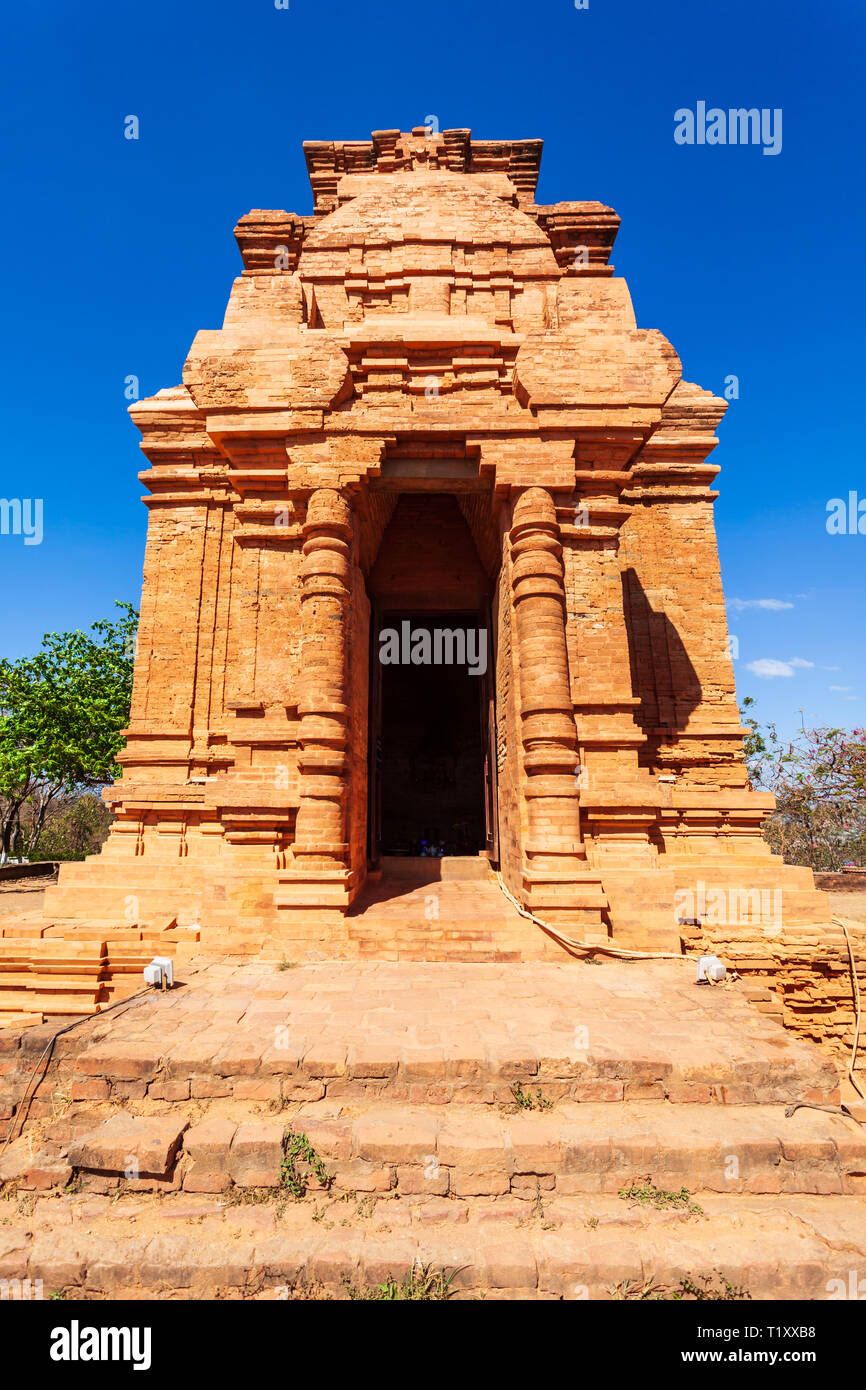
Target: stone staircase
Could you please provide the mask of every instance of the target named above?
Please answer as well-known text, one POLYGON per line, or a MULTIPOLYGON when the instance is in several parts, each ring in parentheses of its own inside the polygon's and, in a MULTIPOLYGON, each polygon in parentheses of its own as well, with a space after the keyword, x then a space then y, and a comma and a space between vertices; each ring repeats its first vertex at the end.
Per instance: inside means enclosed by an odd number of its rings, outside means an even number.
POLYGON ((369 880, 356 906, 347 919, 351 949, 357 956, 392 961, 434 961, 495 962, 563 959, 563 949, 554 940, 516 911, 499 889, 488 861, 480 856, 435 859, 383 859, 381 875, 369 880))
POLYGON ((635 1297, 648 1288, 670 1297, 683 1280, 724 1280, 754 1298, 825 1298, 866 1274, 866 1129, 839 1114, 789 1104, 835 1105, 839 1074, 824 1053, 795 1039, 732 988, 696 987, 689 964, 417 964, 352 962, 280 970, 265 965, 209 966, 169 995, 148 996, 57 1040, 52 1069, 26 1113, 18 1108, 48 1029, 0 1033, 0 1115, 24 1131, 0 1156, 0 1180, 9 1199, 0 1228, 0 1278, 35 1280, 70 1297, 340 1297, 426 1265, 452 1275, 457 1297, 556 1299, 635 1297))
POLYGON ((37 912, 0 918, 0 1028, 41 1024, 47 1016, 71 1017, 92 1015, 143 988, 142 971, 155 955, 172 957, 193 950, 199 938, 198 931, 179 930, 173 917, 147 926, 126 922, 110 924, 85 920, 56 924, 37 912))
POLYGON ((406 1105, 376 1098, 353 1105, 312 1101, 279 1118, 243 1105, 215 1101, 198 1121, 181 1105, 160 1116, 117 1111, 97 1123, 93 1115, 54 1123, 47 1147, 23 1171, 36 1188, 63 1185, 76 1175, 87 1190, 115 1192, 126 1174, 132 1190, 216 1194, 260 1188, 279 1190, 286 1132, 303 1133, 325 1165, 330 1185, 311 1179, 315 1191, 370 1194, 390 1198, 447 1197, 470 1208, 475 1197, 533 1200, 541 1193, 563 1198, 601 1194, 616 1196, 621 1188, 650 1181, 662 1191, 757 1196, 782 1194, 866 1196, 866 1137, 842 1117, 806 1109, 787 1120, 780 1106, 709 1106, 629 1102, 619 1105, 565 1101, 528 1111, 511 1099, 488 1108, 459 1104, 406 1105), (138 1177, 128 1177, 133 1157, 138 1177))

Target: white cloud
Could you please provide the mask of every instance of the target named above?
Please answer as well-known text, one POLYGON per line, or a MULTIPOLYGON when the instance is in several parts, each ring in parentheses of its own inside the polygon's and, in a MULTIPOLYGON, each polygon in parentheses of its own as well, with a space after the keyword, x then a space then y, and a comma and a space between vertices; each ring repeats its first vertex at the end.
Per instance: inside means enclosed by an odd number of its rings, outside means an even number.
POLYGON ((730 605, 738 611, 749 609, 759 609, 773 611, 789 610, 794 608, 794 603, 771 598, 767 598, 748 600, 733 598, 730 605))
POLYGON ((764 658, 747 664, 747 669, 760 678, 769 679, 780 677, 793 677, 795 673, 793 668, 790 664, 776 659, 764 658))
POLYGON ((796 657, 789 660, 788 664, 793 667, 803 669, 815 667, 813 662, 797 657, 796 657))
POLYGON ((846 693, 852 691, 852 686, 832 685, 828 688, 831 692, 842 693, 846 693))

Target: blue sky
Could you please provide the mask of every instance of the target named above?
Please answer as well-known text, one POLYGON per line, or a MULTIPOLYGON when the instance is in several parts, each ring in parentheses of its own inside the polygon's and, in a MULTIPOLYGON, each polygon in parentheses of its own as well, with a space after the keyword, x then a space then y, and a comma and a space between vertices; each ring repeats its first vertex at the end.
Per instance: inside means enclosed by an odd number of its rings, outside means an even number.
POLYGON ((718 532, 733 635, 738 639, 737 686, 786 732, 805 723, 861 724, 866 693, 863 623, 866 535, 827 535, 827 501, 866 493, 863 434, 864 105, 861 79, 866 22, 862 0, 732 0, 713 6, 689 0, 591 0, 583 11, 570 0, 443 0, 413 7, 393 0, 292 0, 285 11, 269 0, 191 0, 125 5, 115 1, 7 10, 1 91, 5 334, 0 497, 44 498, 42 545, 0 534, 0 653, 13 657, 35 649, 44 631, 85 626, 139 595, 146 515, 140 501, 138 434, 126 416, 125 378, 138 376, 143 396, 177 382, 195 331, 219 325, 239 260, 231 228, 250 207, 311 211, 302 139, 367 138, 372 128, 410 128, 435 114, 441 128, 470 126, 477 138, 544 137, 539 202, 598 198, 624 218, 613 261, 629 282, 640 326, 660 328, 679 350, 686 377, 722 395, 727 376, 737 375, 740 391, 720 429, 718 532), (775 157, 754 146, 677 146, 673 114, 700 101, 711 107, 782 108, 783 145, 775 157), (123 139, 124 117, 140 119, 140 140, 123 139))

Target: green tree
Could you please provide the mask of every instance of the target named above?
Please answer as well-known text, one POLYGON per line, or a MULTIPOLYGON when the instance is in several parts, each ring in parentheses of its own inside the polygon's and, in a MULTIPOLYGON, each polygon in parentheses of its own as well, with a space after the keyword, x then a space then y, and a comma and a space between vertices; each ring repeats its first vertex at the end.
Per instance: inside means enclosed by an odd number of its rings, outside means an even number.
POLYGON ((102 786, 120 774, 116 759, 123 742, 122 731, 128 722, 138 613, 129 603, 116 603, 121 612, 116 621, 103 620, 94 624, 89 631, 46 635, 37 655, 12 661, 0 658, 0 862, 16 850, 28 855, 37 844, 52 804, 62 795, 102 786))
POLYGON ((824 871, 838 870, 845 864, 866 862, 866 729, 802 728, 792 741, 780 740, 774 725, 762 728, 753 712, 756 703, 748 696, 740 712, 748 732, 745 748, 752 784, 775 793, 777 808, 765 824, 764 835, 770 845, 788 861, 824 871))
POLYGON ((83 790, 72 793, 62 793, 51 803, 41 832, 31 852, 33 858, 41 860, 79 860, 98 852, 107 836, 114 816, 96 791, 83 790))
POLYGON ((744 753, 751 780, 754 785, 761 785, 765 759, 768 753, 768 740, 772 741, 775 737, 775 728, 771 724, 765 737, 755 713, 756 703, 753 697, 745 696, 740 710, 743 726, 747 731, 744 740, 744 753))

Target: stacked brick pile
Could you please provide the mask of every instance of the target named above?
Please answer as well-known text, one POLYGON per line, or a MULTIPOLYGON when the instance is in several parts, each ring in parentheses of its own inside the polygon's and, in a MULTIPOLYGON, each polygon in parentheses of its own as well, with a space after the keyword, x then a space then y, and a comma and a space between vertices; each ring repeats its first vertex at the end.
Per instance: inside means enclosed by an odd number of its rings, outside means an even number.
MULTIPOLYGON (((856 1015, 854 990, 848 946, 841 925, 823 925, 813 928, 789 926, 771 934, 759 927, 682 926, 683 948, 692 953, 714 953, 741 976, 761 1011, 772 1015, 803 1037, 825 1046, 841 1060, 850 1057, 856 1015)), ((862 998, 866 1002, 866 924, 846 920, 862 998)))
POLYGON ((198 931, 178 931, 174 919, 153 926, 119 925, 82 921, 62 926, 46 923, 37 913, 0 925, 0 1026, 20 1025, 23 1019, 33 1025, 42 1023, 46 1016, 87 1016, 143 987, 142 969, 156 956, 186 955, 198 939, 198 931))

